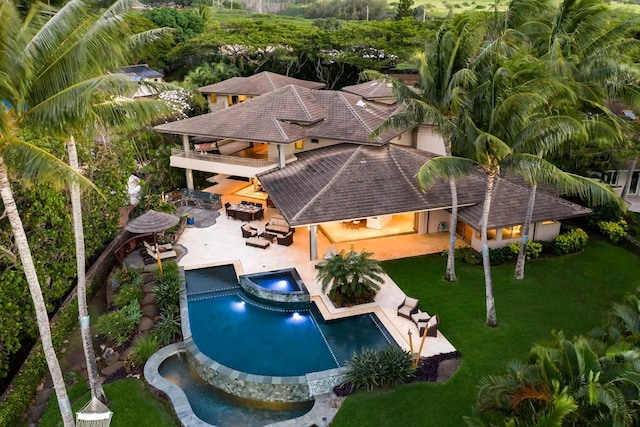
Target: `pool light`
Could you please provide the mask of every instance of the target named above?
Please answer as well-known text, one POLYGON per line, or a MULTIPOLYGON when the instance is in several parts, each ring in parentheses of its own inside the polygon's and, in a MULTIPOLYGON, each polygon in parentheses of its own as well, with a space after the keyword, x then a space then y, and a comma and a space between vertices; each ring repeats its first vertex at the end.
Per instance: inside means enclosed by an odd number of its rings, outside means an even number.
POLYGON ((244 312, 246 309, 246 305, 245 301, 241 301, 243 300, 239 301, 235 301, 231 303, 231 307, 233 311, 238 312, 244 312))

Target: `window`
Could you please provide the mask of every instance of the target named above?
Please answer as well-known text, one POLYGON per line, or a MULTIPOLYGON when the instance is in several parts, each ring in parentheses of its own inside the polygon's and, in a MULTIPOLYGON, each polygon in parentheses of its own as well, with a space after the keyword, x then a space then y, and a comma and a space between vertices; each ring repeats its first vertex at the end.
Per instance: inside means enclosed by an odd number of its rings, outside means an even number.
POLYGON ((603 173, 603 175, 602 179, 605 183, 613 185, 617 184, 618 176, 618 175, 617 171, 608 171, 603 173))
POLYGON ((213 104, 217 103, 217 95, 215 94, 210 94, 210 102, 213 104))
POLYGON ((299 140, 295 142, 295 148, 299 150, 302 150, 303 148, 303 141, 301 140, 299 140))
MULTIPOLYGON (((497 231, 496 229, 488 229, 487 232, 487 239, 488 241, 496 239, 497 231)), ((476 231, 476 238, 479 240, 481 240, 481 233, 480 231, 476 231)))
POLYGON ((542 221, 541 225, 551 225, 556 223, 556 221, 550 220, 549 220, 542 221))
POLYGON ((502 229, 502 240, 517 238, 521 237, 522 233, 522 225, 517 225, 510 227, 506 227, 502 229))

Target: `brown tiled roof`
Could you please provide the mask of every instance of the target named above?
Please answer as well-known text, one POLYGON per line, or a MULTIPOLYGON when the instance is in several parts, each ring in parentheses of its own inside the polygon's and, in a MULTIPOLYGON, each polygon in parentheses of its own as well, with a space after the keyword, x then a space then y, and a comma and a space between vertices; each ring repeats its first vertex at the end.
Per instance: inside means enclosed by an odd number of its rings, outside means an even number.
POLYGON ((262 141, 274 143, 291 143, 304 138, 328 139, 345 142, 370 143, 383 143, 401 133, 403 129, 390 129, 384 132, 373 142, 369 135, 385 120, 397 111, 397 107, 363 101, 360 96, 337 91, 315 90, 289 85, 226 109, 191 118, 156 126, 155 129, 160 132, 215 138, 230 138, 253 141, 262 141))
POLYGON ((395 98, 392 88, 381 80, 374 80, 350 86, 345 86, 340 90, 358 95, 365 99, 371 100, 391 98, 395 98))
MULTIPOLYGON (((425 193, 419 188, 415 175, 422 164, 434 156, 430 153, 412 148, 391 144, 383 146, 341 144, 297 154, 298 160, 290 163, 284 168, 263 173, 258 176, 265 189, 284 217, 294 226, 367 217, 450 207, 451 201, 449 184, 439 180, 425 193)), ((476 202, 484 187, 484 183, 479 174, 464 180, 459 189, 459 204, 463 205, 476 202)))
MULTIPOLYGON (((391 144, 380 146, 342 144, 297 154, 298 160, 289 164, 284 168, 262 173, 258 177, 274 203, 281 213, 293 226, 297 226, 391 214, 451 208, 450 186, 446 182, 439 180, 424 193, 419 187, 415 176, 421 165, 436 155, 417 149, 391 144)), ((525 216, 530 188, 499 178, 490 217, 490 228, 503 227, 522 223, 525 216)), ((487 177, 478 172, 458 183, 459 217, 463 220, 478 228, 487 177)), ((533 221, 556 220, 590 214, 590 210, 543 192, 538 192, 533 221)))
MULTIPOLYGON (((526 216, 530 191, 530 187, 501 178, 497 178, 494 189, 494 195, 488 221, 488 228, 506 227, 523 223, 526 216)), ((592 214, 591 210, 541 190, 536 191, 536 197, 532 219, 532 223, 547 220, 559 220, 592 214)), ((463 208, 459 210, 459 218, 479 230, 483 206, 484 192, 480 196, 476 205, 463 208)), ((513 180, 522 181, 515 176, 513 180)))
POLYGON ((315 82, 293 78, 275 73, 265 71, 249 77, 235 77, 215 84, 209 85, 199 88, 199 91, 204 94, 239 95, 259 96, 288 85, 294 85, 311 89, 321 89, 325 87, 324 83, 315 82))

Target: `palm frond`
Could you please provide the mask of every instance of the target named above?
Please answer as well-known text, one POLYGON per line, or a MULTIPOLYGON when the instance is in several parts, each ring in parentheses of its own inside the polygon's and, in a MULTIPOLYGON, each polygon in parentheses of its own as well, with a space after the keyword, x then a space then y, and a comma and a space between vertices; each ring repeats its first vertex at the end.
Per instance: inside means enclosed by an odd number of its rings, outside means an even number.
POLYGON ((76 182, 84 188, 90 188, 99 192, 96 186, 89 180, 74 170, 67 164, 50 153, 30 143, 19 140, 7 148, 3 154, 8 166, 12 166, 19 165, 22 177, 25 179, 25 183, 31 183, 46 182, 60 188, 64 188, 71 182, 76 182))
POLYGON ((470 175, 476 169, 476 165, 472 160, 465 158, 449 156, 442 156, 433 158, 422 165, 417 174, 418 182, 423 191, 427 191, 435 181, 438 178, 449 180, 456 180, 470 175))

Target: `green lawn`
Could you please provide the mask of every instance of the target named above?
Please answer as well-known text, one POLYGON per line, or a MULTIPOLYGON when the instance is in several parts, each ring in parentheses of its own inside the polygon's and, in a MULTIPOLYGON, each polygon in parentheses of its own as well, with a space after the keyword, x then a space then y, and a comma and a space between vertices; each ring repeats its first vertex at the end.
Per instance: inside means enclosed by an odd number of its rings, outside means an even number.
MULTIPOLYGON (((111 423, 111 427, 174 427, 178 425, 170 406, 154 397, 143 381, 135 379, 125 379, 104 385, 105 394, 110 401, 109 408, 114 413, 111 423)), ((55 427, 63 425, 61 419, 55 396, 54 394, 40 423, 40 427, 55 427)), ((74 414, 89 401, 90 395, 82 382, 69 390, 69 396, 72 401, 74 414)))
POLYGON ((458 284, 445 283, 443 277, 446 259, 438 256, 429 256, 383 262, 383 267, 394 280, 407 294, 420 299, 422 309, 441 317, 441 330, 448 339, 463 355, 463 364, 453 378, 445 384, 413 383, 393 390, 358 394, 347 399, 338 413, 332 427, 359 426, 398 426, 401 419, 403 425, 420 426, 464 426, 461 416, 470 414, 471 407, 474 403, 479 379, 486 374, 504 373, 506 364, 511 359, 525 359, 532 344, 548 339, 552 330, 563 330, 567 337, 584 334, 599 324, 611 305, 633 291, 640 282, 640 264, 636 255, 602 241, 591 241, 584 253, 536 261, 528 263, 525 281, 513 280, 513 263, 492 268, 499 327, 492 329, 484 326, 485 316, 484 282, 482 267, 457 264, 458 284))

